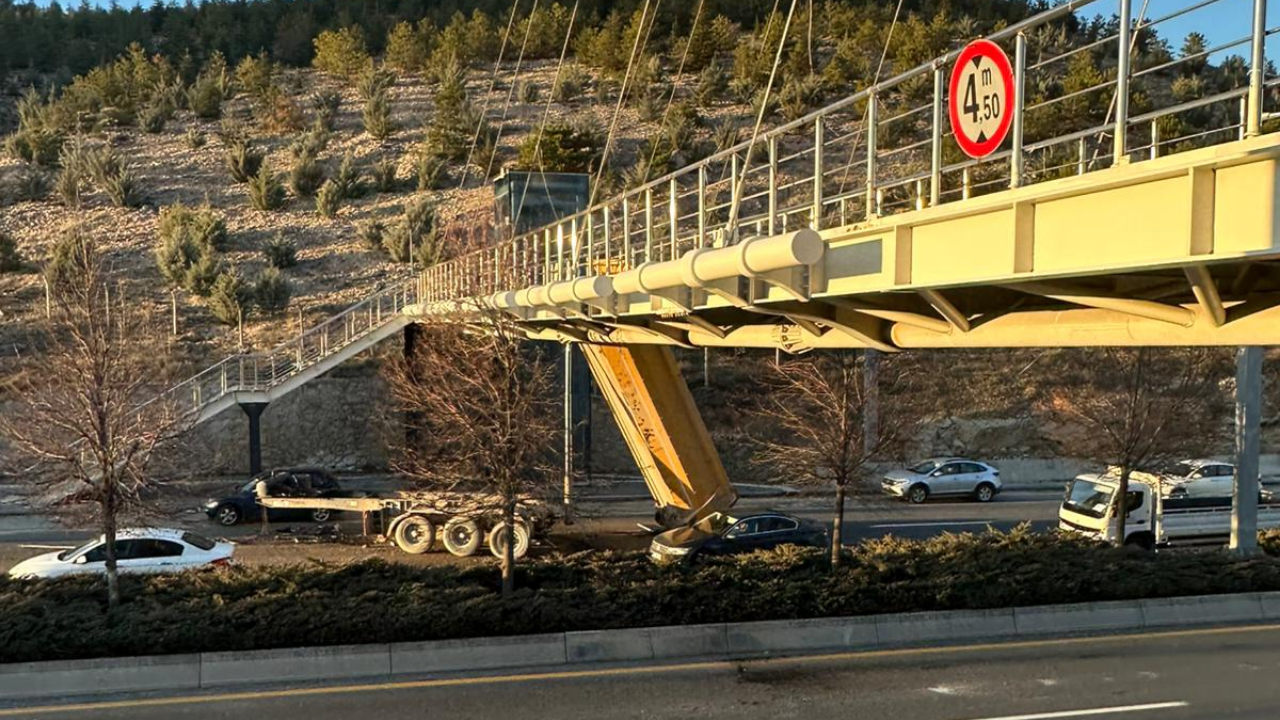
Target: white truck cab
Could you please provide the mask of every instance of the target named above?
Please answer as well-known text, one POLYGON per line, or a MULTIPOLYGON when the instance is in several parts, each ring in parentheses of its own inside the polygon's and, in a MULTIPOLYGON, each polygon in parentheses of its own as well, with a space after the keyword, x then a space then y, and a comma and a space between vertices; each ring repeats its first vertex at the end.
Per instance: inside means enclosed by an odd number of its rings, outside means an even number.
MULTIPOLYGON (((1130 474, 1124 544, 1149 548, 1176 545, 1222 543, 1229 538, 1231 529, 1232 497, 1230 485, 1211 495, 1169 495, 1158 476, 1136 471, 1130 474)), ((1059 513, 1059 528, 1110 542, 1115 542, 1117 505, 1115 497, 1119 484, 1119 474, 1113 469, 1101 474, 1093 473, 1080 475, 1069 483, 1059 513)), ((1264 496, 1259 505, 1258 529, 1280 528, 1280 506, 1264 496)))

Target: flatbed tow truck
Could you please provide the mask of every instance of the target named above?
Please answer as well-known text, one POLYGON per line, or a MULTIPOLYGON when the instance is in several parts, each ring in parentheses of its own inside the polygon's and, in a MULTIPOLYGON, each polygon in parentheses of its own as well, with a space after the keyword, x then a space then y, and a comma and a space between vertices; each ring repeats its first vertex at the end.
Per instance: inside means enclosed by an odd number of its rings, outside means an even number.
MULTIPOLYGON (((657 526, 666 528, 689 525, 732 506, 738 498, 670 348, 662 345, 602 345, 581 343, 581 349, 653 499, 657 526)), ((421 554, 433 548, 438 534, 446 550, 458 556, 472 556, 484 543, 499 557, 505 541, 496 497, 458 491, 444 492, 400 492, 381 497, 349 498, 307 498, 259 497, 263 507, 362 513, 367 536, 371 518, 380 519, 381 537, 408 553, 421 554)), ((515 533, 515 557, 524 556, 531 542, 543 536, 556 519, 551 505, 532 498, 519 503, 515 533)))
MULTIPOLYGON (((473 556, 485 544, 496 557, 501 557, 505 541, 504 524, 495 508, 500 506, 496 496, 458 491, 438 492, 405 491, 382 496, 337 498, 258 497, 258 501, 265 507, 279 509, 328 510, 361 514, 366 534, 370 534, 371 521, 376 519, 381 530, 379 537, 407 553, 420 554, 431 550, 439 539, 447 551, 459 557, 473 556)), ((513 553, 518 559, 527 553, 532 542, 542 537, 557 519, 549 504, 530 498, 519 501, 516 512, 515 543, 513 553)))

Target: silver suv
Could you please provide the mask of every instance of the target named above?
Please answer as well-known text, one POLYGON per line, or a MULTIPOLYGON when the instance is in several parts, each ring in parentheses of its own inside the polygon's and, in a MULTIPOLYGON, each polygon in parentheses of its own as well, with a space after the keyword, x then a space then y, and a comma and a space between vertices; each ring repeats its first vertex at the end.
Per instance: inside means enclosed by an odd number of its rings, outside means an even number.
POLYGON ((930 496, 969 496, 980 502, 990 502, 1002 489, 999 471, 989 464, 964 458, 944 457, 924 460, 905 469, 891 471, 884 476, 881 484, 884 492, 916 504, 925 502, 930 496))

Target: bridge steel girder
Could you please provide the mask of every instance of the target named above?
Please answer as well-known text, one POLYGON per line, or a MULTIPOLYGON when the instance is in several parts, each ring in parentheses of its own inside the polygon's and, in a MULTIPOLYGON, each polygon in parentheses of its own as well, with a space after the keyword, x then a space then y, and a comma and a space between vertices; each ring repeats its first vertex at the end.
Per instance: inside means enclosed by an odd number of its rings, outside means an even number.
POLYGON ((694 521, 732 506, 737 497, 669 346, 631 346, 582 344, 583 354, 655 501, 661 523, 671 525, 694 521))
POLYGON ((778 248, 773 279, 745 260, 736 275, 724 275, 734 256, 723 251, 694 250, 677 260, 641 265, 615 276, 596 276, 575 286, 579 301, 582 285, 610 302, 586 307, 585 315, 602 330, 560 333, 576 324, 545 292, 526 292, 523 297, 543 300, 518 309, 534 337, 620 344, 780 348, 793 352, 825 347, 862 348, 1126 345, 1193 345, 1280 344, 1268 296, 1280 292, 1280 274, 1268 270, 1280 257, 1280 135, 1270 134, 903 213, 813 233, 752 240, 736 251, 744 259, 753 247, 778 248))

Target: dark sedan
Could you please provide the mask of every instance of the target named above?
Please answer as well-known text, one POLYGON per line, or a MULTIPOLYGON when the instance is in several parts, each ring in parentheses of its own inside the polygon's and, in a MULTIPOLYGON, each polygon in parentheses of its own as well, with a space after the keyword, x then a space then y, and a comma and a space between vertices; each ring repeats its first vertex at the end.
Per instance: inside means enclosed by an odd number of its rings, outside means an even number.
POLYGON ((650 557, 658 561, 689 561, 700 555, 725 555, 751 552, 756 550, 773 548, 788 544, 822 547, 827 544, 827 533, 824 527, 813 522, 778 513, 767 512, 737 519, 721 513, 714 514, 691 526, 672 529, 657 535, 651 543, 650 557))
MULTIPOLYGON (((244 521, 260 521, 262 509, 257 500, 255 489, 260 480, 266 481, 268 495, 278 497, 347 497, 351 495, 343 491, 336 479, 323 470, 315 468, 281 468, 263 472, 239 487, 233 494, 221 499, 210 499, 203 507, 209 518, 225 526, 232 526, 244 521)), ((308 519, 318 522, 328 521, 332 513, 326 509, 303 510, 271 509, 267 511, 269 522, 308 519)))

